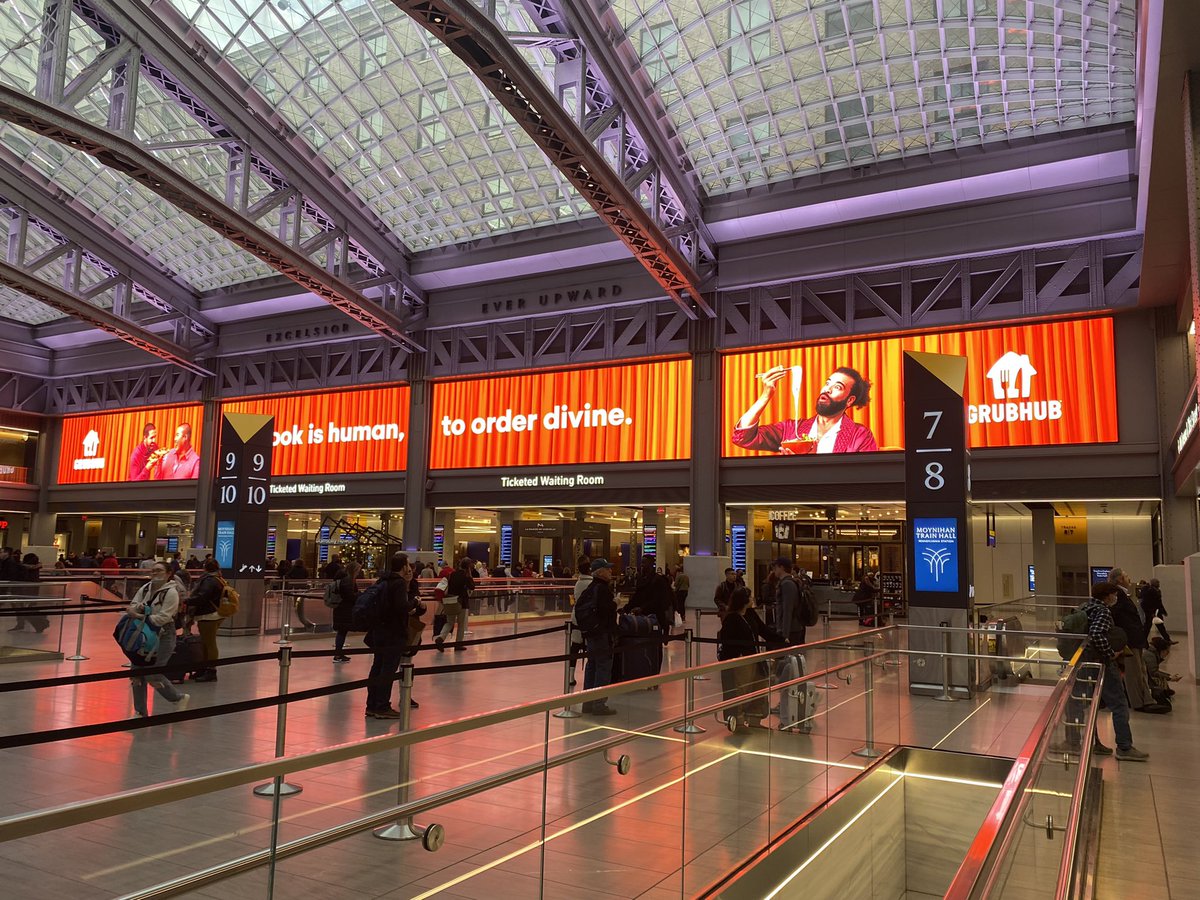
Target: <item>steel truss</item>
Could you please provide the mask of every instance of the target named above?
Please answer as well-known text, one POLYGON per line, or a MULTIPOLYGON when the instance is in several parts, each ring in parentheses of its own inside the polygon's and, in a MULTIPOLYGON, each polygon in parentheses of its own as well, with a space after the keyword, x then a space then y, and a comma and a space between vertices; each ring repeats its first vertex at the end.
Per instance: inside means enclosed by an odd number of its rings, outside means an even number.
POLYGON ((1122 308, 1136 305, 1142 252, 1142 236, 1133 236, 870 271, 816 277, 720 293, 721 319, 720 347, 728 348, 1024 318, 1122 308))
POLYGON ((289 144, 285 127, 260 121, 270 117, 269 106, 248 87, 229 84, 174 34, 158 18, 132 6, 104 2, 48 0, 44 20, 44 39, 39 46, 37 97, 30 97, 8 86, 0 87, 0 117, 88 154, 139 183, 376 332, 412 347, 408 323, 424 313, 425 296, 409 275, 403 250, 331 174, 305 162, 298 137, 289 144), (169 151, 182 148, 171 143, 152 143, 138 138, 138 87, 144 78, 168 96, 213 138, 202 142, 220 150, 227 175, 222 199, 197 186, 186 173, 171 166, 169 151), (68 82, 66 76, 67 35, 78 20, 102 36, 108 48, 68 82), (90 104, 108 103, 105 129, 82 119, 75 109, 86 95, 90 104), (106 92, 94 89, 111 75, 112 87, 106 92), (176 68, 189 74, 190 82, 176 76, 176 68), (368 300, 364 289, 379 300, 368 300))
POLYGON ((79 205, 55 197, 35 173, 27 171, 5 150, 0 147, 0 213, 4 218, 7 240, 6 261, 10 265, 58 286, 126 321, 131 329, 171 322, 175 343, 191 350, 201 349, 215 338, 215 328, 200 311, 197 295, 152 267, 138 251, 100 227, 87 227, 91 218, 79 205), (34 242, 40 252, 30 255, 34 242))
POLYGON ((52 391, 46 378, 18 373, 0 373, 0 409, 33 412, 41 412, 46 408, 48 396, 52 391))
MULTIPOLYGON (((622 32, 614 12, 608 6, 604 23, 590 4, 576 0, 521 0, 522 6, 545 35, 541 45, 548 44, 555 54, 555 93, 563 106, 568 96, 575 100, 578 120, 585 133, 608 160, 622 160, 623 172, 636 173, 625 182, 637 192, 648 191, 643 203, 666 233, 679 236, 677 246, 702 277, 715 276, 716 258, 715 243, 703 222, 698 188, 676 161, 685 157, 681 148, 675 147, 661 124, 666 118, 665 109, 647 111, 646 104, 656 102, 651 82, 634 83, 642 65, 636 56, 619 52, 629 46, 613 47, 611 35, 622 32)), ((528 35, 510 34, 510 39, 518 45, 539 39, 528 35)))
POLYGON ((409 376, 410 354, 403 349, 371 339, 350 342, 283 348, 222 359, 219 365, 215 392, 218 397, 233 397, 271 393, 313 390, 379 383, 405 381, 409 376))
POLYGON ((61 413, 198 402, 205 397, 205 388, 213 383, 210 377, 190 372, 184 372, 173 366, 155 366, 132 371, 102 373, 85 377, 57 379, 50 383, 44 413, 61 413))
MULTIPOLYGON (((703 258, 696 232, 668 219, 679 207, 663 206, 662 178, 650 161, 637 171, 628 164, 639 157, 627 133, 609 136, 622 111, 614 104, 601 110, 581 101, 573 113, 567 104, 568 82, 556 94, 544 84, 499 25, 468 0, 392 0, 401 9, 440 40, 465 63, 628 248, 688 317, 716 315, 704 296, 705 284, 692 261, 703 258)), ((581 71, 575 77, 576 90, 585 79, 581 71)))
POLYGON ((625 307, 614 307, 574 312, 557 317, 537 318, 436 330, 427 333, 429 377, 440 377, 628 359, 656 355, 686 353, 688 349, 689 318, 672 303, 659 302, 625 307))

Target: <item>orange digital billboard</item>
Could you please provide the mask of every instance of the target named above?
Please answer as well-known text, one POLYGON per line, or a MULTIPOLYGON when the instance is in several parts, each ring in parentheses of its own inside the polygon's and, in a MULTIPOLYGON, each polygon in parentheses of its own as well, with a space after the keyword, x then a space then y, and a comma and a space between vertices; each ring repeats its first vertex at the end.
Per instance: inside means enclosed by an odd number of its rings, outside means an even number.
POLYGON ((491 377, 436 383, 432 395, 430 469, 455 469, 671 460, 688 459, 691 451, 691 360, 675 360, 491 377))
POLYGON ((297 476, 405 471, 406 467, 410 390, 408 386, 386 386, 325 393, 275 396, 226 402, 221 406, 223 411, 274 415, 272 476, 297 476))
POLYGON ((201 404, 128 410, 65 417, 62 422, 58 469, 58 483, 65 484, 190 480, 198 478, 203 413, 201 404))
POLYGON ((723 370, 723 457, 900 450, 904 446, 902 358, 905 350, 961 355, 968 359, 966 397, 971 448, 1034 446, 1110 442, 1118 439, 1113 327, 1108 317, 877 338, 739 352, 725 356, 723 370))

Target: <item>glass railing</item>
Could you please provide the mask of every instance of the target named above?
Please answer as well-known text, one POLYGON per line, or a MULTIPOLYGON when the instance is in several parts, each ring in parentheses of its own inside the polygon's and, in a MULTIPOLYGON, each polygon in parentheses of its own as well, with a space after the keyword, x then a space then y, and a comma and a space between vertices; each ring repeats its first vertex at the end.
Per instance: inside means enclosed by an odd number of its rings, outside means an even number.
POLYGON ((1010 898, 1014 900, 1064 900, 1073 896, 1081 881, 1089 877, 1090 868, 1082 858, 1088 843, 1082 830, 1090 815, 1095 814, 1099 793, 1099 773, 1091 766, 1103 668, 1095 663, 1077 663, 1065 673, 1016 758, 1010 774, 946 896, 950 898, 1010 898))
POLYGON ((0 583, 0 662, 20 662, 62 658, 66 615, 78 605, 78 592, 72 593, 69 585, 43 582, 8 581, 0 583))
MULTIPOLYGON (((274 717, 279 758, 0 818, 0 840, 22 859, 55 859, 55 877, 85 883, 97 893, 140 898, 178 896, 198 891, 266 896, 320 895, 333 883, 350 892, 392 891, 396 897, 572 895, 601 878, 607 894, 692 897, 781 840, 798 820, 811 814, 892 751, 905 744, 938 747, 986 721, 970 703, 937 704, 937 717, 917 715, 908 688, 904 628, 889 627, 692 667, 701 648, 711 660, 713 644, 673 639, 668 672, 412 730, 407 705, 414 681, 423 700, 434 688, 450 698, 467 684, 441 668, 401 668, 398 729, 347 744, 283 756, 289 709, 303 735, 315 703, 327 703, 341 715, 361 717, 361 706, 342 695, 290 697, 286 690, 292 647, 280 649, 280 695, 289 698, 274 717), (614 714, 596 715, 601 700, 614 714), (63 845, 85 849, 61 855, 63 845)), ((1051 740, 1079 732, 1088 748, 1096 706, 1071 667, 1022 750, 998 822, 1053 820, 1054 827, 1069 827, 1078 779, 1051 771, 1081 757, 1050 750, 1051 740), (1069 707, 1068 681, 1079 689, 1069 707)), ((139 765, 152 765, 158 752, 183 752, 175 730, 190 719, 223 713, 218 707, 117 724, 139 765)), ((973 896, 976 884, 1000 883, 1016 854, 1033 852, 1015 826, 995 830, 962 897, 973 896)), ((625 674, 656 665, 656 641, 623 648, 625 674)), ((453 667, 461 672, 487 671, 488 662, 453 667)), ((251 737, 263 748, 263 727, 251 737)))

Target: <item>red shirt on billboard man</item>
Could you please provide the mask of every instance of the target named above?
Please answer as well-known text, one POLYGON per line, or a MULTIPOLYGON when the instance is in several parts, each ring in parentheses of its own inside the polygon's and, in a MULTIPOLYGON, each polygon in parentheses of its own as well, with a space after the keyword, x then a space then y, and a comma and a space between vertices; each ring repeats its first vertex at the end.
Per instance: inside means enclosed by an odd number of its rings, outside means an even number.
POLYGON ((851 409, 865 407, 869 401, 870 383, 852 367, 839 367, 830 375, 817 399, 815 416, 799 419, 800 386, 803 373, 801 367, 775 366, 755 377, 763 384, 761 395, 736 423, 732 440, 735 445, 748 449, 780 453, 785 455, 869 452, 879 450, 870 428, 852 421, 847 414, 851 409), (794 418, 768 425, 759 425, 758 419, 775 394, 777 383, 791 374, 794 418))
POLYGON ((142 481, 151 480, 159 477, 157 469, 161 461, 169 451, 164 448, 159 448, 157 441, 157 429, 155 423, 146 423, 143 428, 142 440, 135 446, 130 458, 128 480, 133 481, 142 481))
POLYGON ((162 480, 185 480, 198 478, 199 462, 198 454, 191 444, 192 429, 189 423, 183 423, 176 428, 173 449, 166 453, 161 463, 158 477, 162 480))

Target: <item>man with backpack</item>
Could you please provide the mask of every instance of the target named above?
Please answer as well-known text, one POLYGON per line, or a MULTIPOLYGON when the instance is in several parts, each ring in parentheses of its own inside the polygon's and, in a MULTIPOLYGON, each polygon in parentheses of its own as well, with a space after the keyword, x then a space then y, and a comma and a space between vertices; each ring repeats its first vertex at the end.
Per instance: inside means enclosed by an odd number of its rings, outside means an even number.
MULTIPOLYGON (((355 627, 367 631, 363 642, 373 650, 365 712, 366 718, 399 719, 401 714, 392 707, 390 699, 394 677, 405 656, 409 655, 410 625, 413 614, 420 612, 419 591, 407 553, 395 553, 392 558, 390 569, 374 584, 360 594, 355 604, 353 615, 355 627)), ((410 698, 410 708, 418 708, 418 704, 410 698)))
MULTIPOLYGON (((596 558, 590 564, 592 580, 577 600, 574 610, 577 624, 583 634, 588 654, 584 678, 584 690, 606 686, 611 683, 617 632, 617 606, 612 584, 612 566, 605 558, 596 558)), ((616 711, 607 705, 606 698, 584 703, 581 710, 586 714, 602 716, 615 715, 616 711)))
POLYGON ((776 590, 777 600, 777 628, 792 645, 805 643, 807 626, 816 624, 817 618, 816 604, 810 588, 796 579, 792 574, 792 563, 786 558, 779 558, 773 564, 773 570, 777 580, 776 590))

